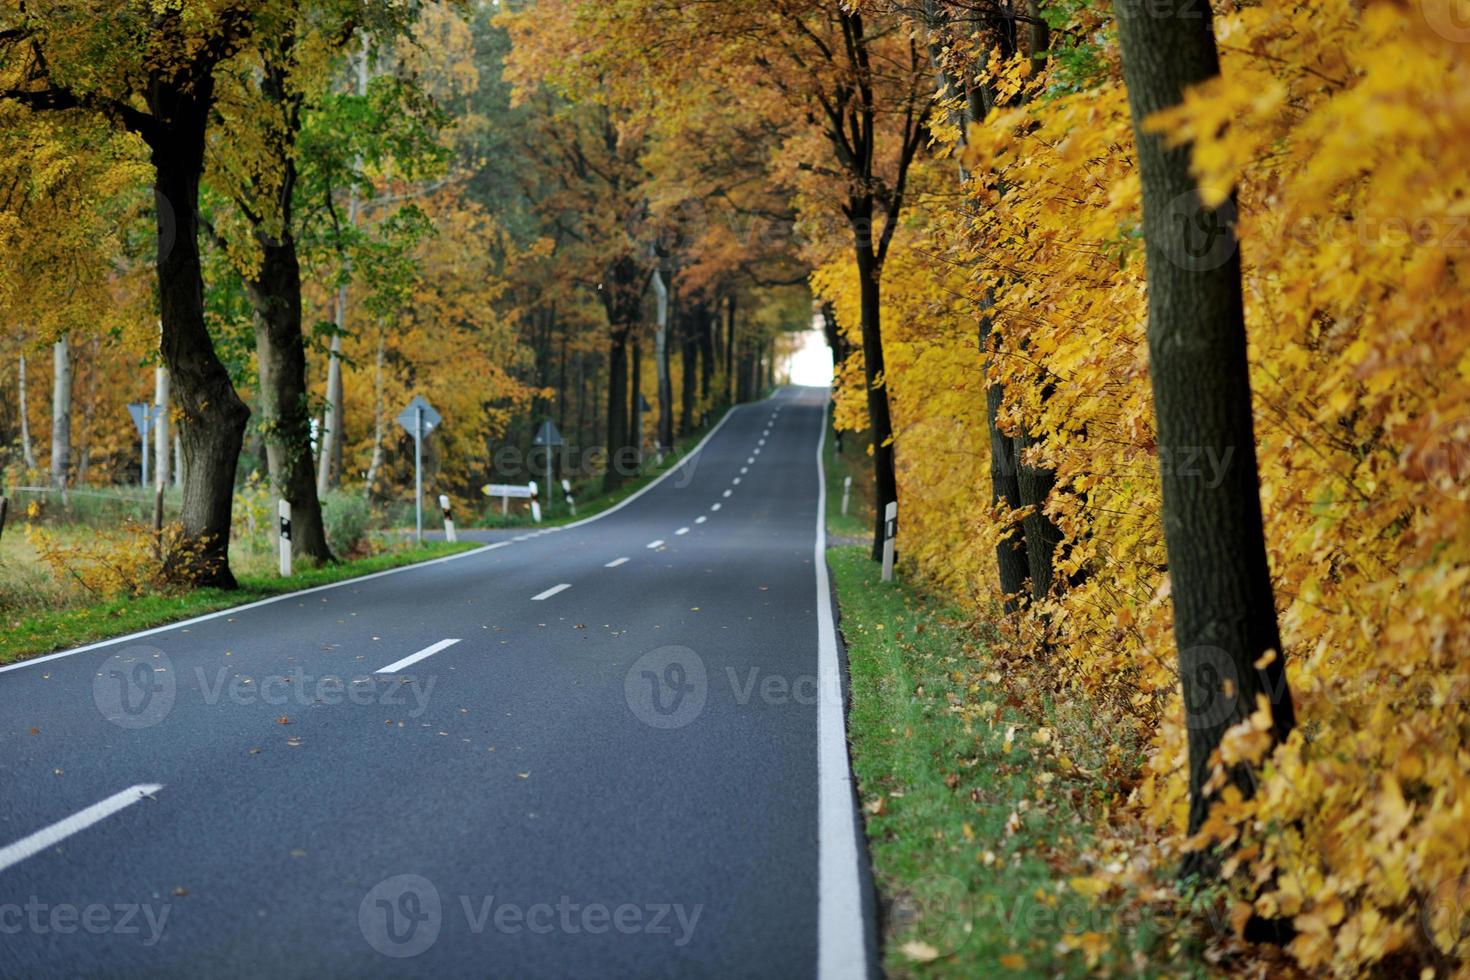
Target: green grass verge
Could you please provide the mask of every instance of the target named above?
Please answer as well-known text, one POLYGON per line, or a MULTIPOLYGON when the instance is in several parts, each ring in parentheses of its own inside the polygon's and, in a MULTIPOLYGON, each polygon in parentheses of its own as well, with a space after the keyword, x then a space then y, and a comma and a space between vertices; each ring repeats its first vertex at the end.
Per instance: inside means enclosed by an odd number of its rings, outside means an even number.
POLYGON ((240 605, 271 596, 340 581, 480 547, 474 543, 449 544, 440 542, 315 568, 303 569, 288 580, 272 575, 241 575, 238 590, 201 589, 177 595, 154 595, 115 599, 57 610, 6 617, 4 633, 0 635, 0 664, 6 664, 240 605))
POLYGON ((1088 843, 1088 793, 1064 774, 1077 771, 1071 761, 1051 758, 1047 726, 1028 719, 988 662, 986 648, 956 611, 903 583, 882 585, 878 568, 860 546, 829 550, 851 670, 852 704, 848 725, 878 890, 884 910, 885 970, 889 976, 964 977, 1082 974, 1091 959, 1094 969, 1135 971, 1139 964, 1131 950, 1152 941, 1147 923, 1123 922, 1127 907, 1102 905, 1086 895, 1091 880, 1063 870, 1088 843))

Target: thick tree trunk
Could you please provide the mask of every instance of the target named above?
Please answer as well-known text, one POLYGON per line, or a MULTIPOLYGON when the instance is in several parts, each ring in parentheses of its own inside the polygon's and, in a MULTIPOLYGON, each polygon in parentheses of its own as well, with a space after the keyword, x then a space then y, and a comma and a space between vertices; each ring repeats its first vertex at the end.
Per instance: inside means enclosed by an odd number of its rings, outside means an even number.
POLYGON ((636 457, 635 450, 630 450, 627 413, 628 403, 628 344, 637 327, 642 305, 643 271, 632 256, 624 255, 614 260, 605 273, 603 287, 600 294, 609 323, 608 394, 606 417, 607 464, 603 479, 604 490, 609 491, 619 488, 624 480, 624 471, 636 457))
POLYGON ((18 368, 18 406, 23 462, 28 471, 37 470, 37 463, 30 431, 29 416, 27 369, 27 359, 23 352, 19 355, 18 368))
MULTIPOLYGON (((1204 207, 1189 167, 1189 147, 1167 148, 1159 134, 1143 131, 1146 118, 1179 103, 1186 88, 1218 74, 1218 59, 1208 7, 1200 3, 1163 11, 1140 0, 1119 0, 1115 7, 1142 184, 1148 289, 1148 344, 1161 464, 1164 526, 1188 736, 1191 833, 1202 825, 1214 795, 1205 791, 1212 755, 1227 728, 1251 715, 1262 693, 1272 706, 1272 737, 1282 740, 1295 724, 1286 678, 1263 534, 1239 264, 1230 201, 1214 212, 1204 207), (1189 461, 1200 457, 1230 460, 1223 478, 1204 479, 1189 461)), ((1231 781, 1247 796, 1254 790, 1254 775, 1242 765, 1230 773, 1231 781)), ((1186 862, 1186 871, 1212 872, 1216 855, 1200 852, 1186 862)))
POLYGON ((193 91, 188 120, 177 120, 152 142, 159 240, 157 268, 162 325, 161 350, 173 383, 182 419, 182 442, 186 477, 181 514, 183 532, 192 552, 181 561, 198 584, 233 589, 237 584, 227 561, 236 468, 250 411, 237 394, 229 375, 214 349, 204 316, 203 284, 198 238, 198 196, 205 141, 206 108, 213 99, 209 92, 193 91))
POLYGON ((700 395, 707 407, 710 403, 712 382, 715 368, 715 328, 718 307, 706 306, 700 308, 698 337, 700 369, 700 395))
POLYGON ((669 356, 669 324, 672 302, 660 273, 655 273, 654 282, 659 292, 658 320, 655 338, 655 355, 658 398, 657 445, 662 450, 673 446, 673 414, 669 356))
POLYGON ((641 393, 642 371, 641 342, 636 337, 631 341, 630 386, 628 405, 629 432, 632 444, 638 447, 640 451, 642 447, 641 416, 638 406, 641 393))
POLYGON ((732 403, 736 400, 735 383, 735 358, 737 297, 733 292, 729 297, 726 320, 725 365, 725 399, 727 404, 732 403))
POLYGON ((73 375, 68 338, 62 337, 53 345, 54 369, 52 416, 50 481, 52 486, 64 492, 68 485, 72 446, 72 383, 73 375))
POLYGON ((338 290, 334 303, 334 315, 335 331, 330 344, 326 398, 319 437, 316 485, 318 498, 325 495, 337 479, 336 466, 342 421, 343 390, 341 357, 342 347, 342 332, 345 328, 347 286, 341 285, 338 290))
POLYGON ((697 355, 696 320, 702 316, 702 311, 697 307, 689 310, 680 320, 681 328, 679 332, 681 367, 681 378, 679 432, 685 436, 694 429, 694 411, 697 394, 697 355))
POLYGON ((881 272, 870 249, 866 229, 855 228, 857 265, 860 279, 860 321, 864 358, 865 383, 873 452, 875 503, 874 528, 871 556, 874 561, 882 560, 884 513, 887 504, 898 499, 888 391, 884 375, 884 362, 881 335, 881 272))
POLYGON ((293 552, 321 563, 334 560, 326 539, 311 450, 299 263, 294 238, 288 232, 273 240, 264 235, 256 236, 261 249, 260 274, 246 285, 255 313, 255 329, 263 412, 260 428, 264 431, 272 491, 291 504, 293 552))
MULTIPOLYGON (((1004 398, 1004 387, 995 382, 986 388, 987 409, 986 416, 990 447, 991 504, 1003 503, 1008 510, 1015 511, 1022 505, 1015 442, 1001 430, 997 420, 1004 398)), ((997 543, 997 566, 1006 612, 1015 612, 1019 607, 1019 597, 1024 594, 1029 573, 1029 543, 1024 522, 1012 524, 1010 538, 997 543)), ((979 338, 981 351, 987 359, 991 357, 990 345, 993 323, 988 311, 982 318, 979 338)))

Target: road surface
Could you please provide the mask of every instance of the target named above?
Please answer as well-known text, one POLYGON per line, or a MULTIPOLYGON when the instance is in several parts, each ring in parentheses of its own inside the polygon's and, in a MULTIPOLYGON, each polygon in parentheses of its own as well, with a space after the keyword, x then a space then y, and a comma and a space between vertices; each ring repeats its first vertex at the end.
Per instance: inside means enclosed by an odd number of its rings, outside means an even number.
POLYGON ((445 560, 283 598, 0 670, 0 976, 59 976, 861 976, 875 969, 872 907, 843 738, 841 682, 818 518, 825 390, 786 388, 769 400, 736 408, 681 467, 613 512, 552 532, 536 533, 445 560))

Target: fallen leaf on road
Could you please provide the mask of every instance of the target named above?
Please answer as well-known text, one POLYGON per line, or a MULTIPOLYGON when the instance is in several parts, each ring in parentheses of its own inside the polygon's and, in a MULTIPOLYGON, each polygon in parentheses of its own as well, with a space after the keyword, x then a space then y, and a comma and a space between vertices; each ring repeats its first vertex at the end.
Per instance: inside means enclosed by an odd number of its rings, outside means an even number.
POLYGON ((290 724, 289 716, 282 716, 276 719, 276 723, 280 725, 286 725, 290 724))

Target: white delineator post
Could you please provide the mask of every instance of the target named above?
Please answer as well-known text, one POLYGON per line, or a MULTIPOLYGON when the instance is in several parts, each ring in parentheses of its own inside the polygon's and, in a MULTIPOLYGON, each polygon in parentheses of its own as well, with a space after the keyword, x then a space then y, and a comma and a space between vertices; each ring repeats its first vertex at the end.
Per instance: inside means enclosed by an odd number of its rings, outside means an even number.
POLYGON ((571 487, 569 479, 564 478, 561 482, 564 493, 564 499, 568 506, 570 514, 574 517, 576 514, 575 503, 571 493, 571 487))
POLYGON ((884 535, 882 569, 882 581, 887 582, 892 581, 895 553, 895 543, 897 520, 897 501, 892 501, 885 506, 884 517, 884 535))
POLYGON ((841 507, 841 514, 844 516, 848 515, 850 491, 852 480, 851 476, 844 477, 843 493, 841 507))
POLYGON ((447 495, 441 493, 439 500, 444 519, 444 526, 447 542, 454 543, 457 541, 456 530, 453 518, 449 499, 447 495))
POLYGON ((534 522, 539 524, 542 519, 538 498, 538 488, 537 484, 534 480, 527 483, 530 490, 530 504, 534 522))
POLYGON ((289 501, 283 499, 278 502, 279 528, 278 532, 279 552, 279 572, 282 577, 290 577, 292 573, 291 508, 289 501))

